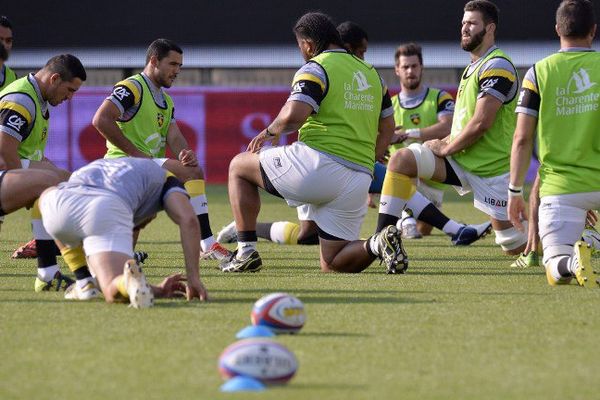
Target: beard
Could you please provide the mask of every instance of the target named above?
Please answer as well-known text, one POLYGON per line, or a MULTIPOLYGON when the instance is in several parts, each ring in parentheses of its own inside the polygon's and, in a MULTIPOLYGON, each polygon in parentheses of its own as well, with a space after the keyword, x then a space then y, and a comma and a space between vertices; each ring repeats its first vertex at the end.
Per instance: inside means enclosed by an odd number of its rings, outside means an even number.
POLYGON ((421 82, 422 72, 421 75, 416 78, 417 79, 410 80, 406 80, 403 82, 402 83, 403 86, 410 90, 414 90, 418 88, 421 82))
POLYGON ((482 31, 469 37, 465 38, 461 38, 461 46, 463 50, 470 52, 477 48, 483 41, 484 35, 485 37, 486 32, 485 27, 482 31))

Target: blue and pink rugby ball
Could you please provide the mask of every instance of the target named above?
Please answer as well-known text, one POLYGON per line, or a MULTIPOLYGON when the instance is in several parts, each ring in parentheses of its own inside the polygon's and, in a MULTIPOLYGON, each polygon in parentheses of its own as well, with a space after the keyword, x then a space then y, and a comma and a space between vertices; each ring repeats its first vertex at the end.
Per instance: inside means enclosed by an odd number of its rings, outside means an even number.
POLYGON ((252 338, 238 341, 232 344, 225 349, 220 356, 219 361, 219 371, 224 380, 240 376, 255 379, 265 384, 271 385, 276 384, 285 384, 293 377, 296 372, 298 367, 298 363, 294 354, 283 345, 272 340, 261 338, 252 338))

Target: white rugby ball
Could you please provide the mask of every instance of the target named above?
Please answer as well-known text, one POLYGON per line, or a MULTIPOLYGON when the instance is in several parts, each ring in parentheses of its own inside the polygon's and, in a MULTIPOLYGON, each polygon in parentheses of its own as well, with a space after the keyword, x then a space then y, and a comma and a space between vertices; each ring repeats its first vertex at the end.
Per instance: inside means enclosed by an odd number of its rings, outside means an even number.
POLYGON ((258 325, 267 327, 276 333, 297 333, 304 325, 306 320, 306 316, 303 303, 297 298, 286 293, 274 293, 263 297, 255 303, 251 315, 251 320, 253 325, 258 325))
POLYGON ((293 377, 297 370, 298 366, 297 360, 293 353, 281 344, 274 341, 262 338, 253 338, 241 340, 232 344, 225 349, 220 356, 219 361, 219 370, 221 375, 224 379, 228 379, 238 376, 249 377, 260 381, 266 384, 282 384, 286 383, 293 377))

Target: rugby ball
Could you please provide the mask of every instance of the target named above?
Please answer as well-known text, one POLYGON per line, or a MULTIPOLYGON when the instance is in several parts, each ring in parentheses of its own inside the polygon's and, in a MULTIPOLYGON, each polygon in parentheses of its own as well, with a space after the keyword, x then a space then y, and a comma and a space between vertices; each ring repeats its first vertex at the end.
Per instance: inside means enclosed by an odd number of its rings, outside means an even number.
POLYGON ((274 293, 263 297, 254 304, 251 315, 251 320, 253 325, 267 327, 276 333, 298 333, 305 323, 306 317, 303 303, 297 298, 285 293, 274 293))
POLYGON ((219 370, 223 379, 228 379, 238 376, 249 377, 260 381, 265 384, 282 384, 286 383, 293 377, 297 370, 298 366, 297 360, 293 353, 281 344, 271 340, 260 338, 254 338, 241 340, 232 344, 225 349, 220 356, 219 361, 219 370))

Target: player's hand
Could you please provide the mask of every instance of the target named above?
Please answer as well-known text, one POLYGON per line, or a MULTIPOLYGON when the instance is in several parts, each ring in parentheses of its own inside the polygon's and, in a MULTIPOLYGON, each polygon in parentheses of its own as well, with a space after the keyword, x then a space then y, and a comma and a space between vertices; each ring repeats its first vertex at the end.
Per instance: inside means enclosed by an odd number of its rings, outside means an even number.
POLYGON ((507 207, 509 220, 515 228, 524 233, 524 227, 521 221, 528 220, 525 203, 523 196, 513 196, 508 198, 508 205, 507 207))
POLYGON ((447 142, 437 139, 432 139, 434 140, 429 140, 425 142, 424 143, 425 146, 432 150, 433 153, 437 156, 442 157, 446 157, 447 155, 446 148, 447 146, 447 142))
POLYGON ((198 163, 197 158, 193 150, 188 149, 185 149, 181 150, 178 156, 179 161, 185 166, 190 167, 194 167, 198 166, 198 163))
POLYGON ((186 297, 188 301, 190 301, 197 297, 201 301, 209 301, 207 290, 199 279, 195 279, 194 281, 188 281, 186 293, 186 297))
POLYGON ((528 255, 532 251, 537 251, 540 243, 540 239, 539 237, 537 221, 530 219, 528 227, 528 239, 526 247, 523 253, 528 255))
POLYGON ((594 227, 596 224, 598 220, 598 217, 596 211, 592 210, 588 210, 586 217, 586 223, 591 226, 594 227))
POLYGON ((396 126, 398 127, 395 127, 394 133, 391 140, 391 144, 395 144, 404 142, 408 137, 408 135, 405 131, 401 126, 396 126))
POLYGON ((185 277, 182 274, 178 273, 170 275, 163 280, 158 286, 158 293, 156 293, 158 297, 163 297, 167 298, 174 297, 183 297, 186 293, 185 277))
POLYGON ((277 138, 277 136, 270 135, 267 133, 267 129, 265 129, 252 139, 248 146, 247 151, 255 153, 258 153, 262 147, 266 144, 274 145, 272 144, 277 138))

